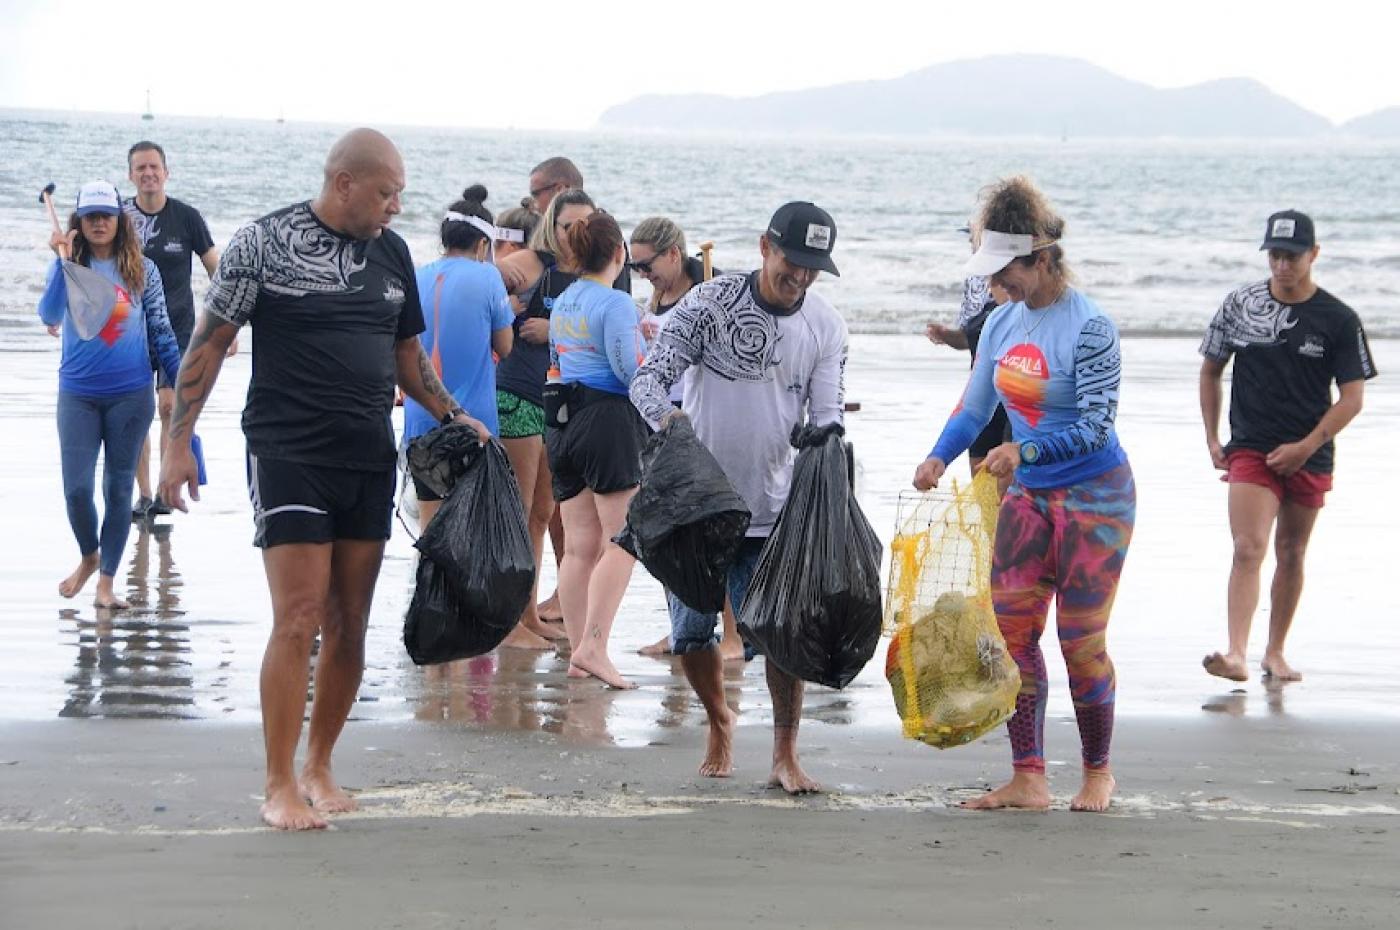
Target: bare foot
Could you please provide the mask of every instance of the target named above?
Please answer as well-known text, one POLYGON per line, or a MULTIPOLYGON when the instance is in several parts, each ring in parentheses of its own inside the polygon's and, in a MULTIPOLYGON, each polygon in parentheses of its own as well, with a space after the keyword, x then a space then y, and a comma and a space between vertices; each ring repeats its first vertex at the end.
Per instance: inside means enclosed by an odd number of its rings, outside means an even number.
POLYGON ((1102 769, 1097 770, 1085 768, 1083 775, 1083 783, 1081 789, 1073 798, 1070 806, 1072 811, 1101 812, 1109 808, 1116 785, 1116 781, 1110 771, 1102 769))
POLYGON ((577 650, 571 655, 569 676, 574 677, 575 669, 597 678, 612 688, 620 690, 632 690, 638 686, 622 676, 605 652, 586 652, 582 650, 577 650))
POLYGON ((1302 680, 1302 673, 1292 668, 1281 654, 1270 655, 1266 654, 1261 664, 1264 676, 1285 682, 1302 680))
POLYGON ((500 644, 500 648, 511 648, 538 651, 551 651, 555 648, 551 641, 534 633, 527 629, 520 623, 508 634, 500 644))
POLYGON ((790 757, 775 758, 767 787, 780 787, 789 794, 795 795, 820 792, 822 788, 817 782, 805 773, 795 755, 790 757))
POLYGON ((318 813, 344 813, 358 810, 358 804, 344 789, 340 787, 328 769, 313 770, 304 769, 298 783, 299 790, 303 796, 310 799, 312 808, 318 813))
POLYGON ((99 608, 108 609, 127 609, 131 606, 129 602, 115 594, 113 577, 102 574, 99 578, 95 594, 94 605, 99 608))
POLYGON ((1008 783, 980 797, 962 802, 960 806, 965 809, 982 810, 990 810, 1008 808, 1042 810, 1048 809, 1052 799, 1048 789, 1048 783, 1044 774, 1027 772, 1016 772, 1008 783))
POLYGON ((300 831, 325 829, 329 824, 308 806, 300 791, 294 784, 282 789, 269 791, 260 811, 262 818, 269 826, 279 830, 300 831))
POLYGON ((719 650, 722 662, 742 662, 746 658, 744 645, 741 639, 734 639, 724 638, 719 645, 719 650))
POLYGON ((662 657, 672 655, 672 652, 669 635, 663 637, 654 643, 643 647, 638 650, 638 654, 650 657, 662 657))
POLYGON ((704 777, 721 778, 731 777, 734 769, 733 763, 732 742, 733 732, 736 720, 733 712, 726 708, 723 719, 718 721, 711 719, 706 754, 699 768, 699 774, 704 777))
POLYGON ((559 603, 557 592, 550 597, 537 605, 537 614, 542 621, 551 622, 563 622, 562 609, 559 603))
POLYGON ((570 664, 567 671, 567 677, 577 679, 585 679, 593 677, 589 672, 570 664))
POLYGON ((58 586, 59 593, 66 598, 72 598, 80 592, 92 575, 96 572, 99 565, 99 558, 98 553, 94 552, 82 558, 77 568, 65 579, 58 586))
POLYGON ((1202 661, 1202 665, 1209 674, 1230 680, 1242 682, 1248 680, 1247 666, 1243 657, 1230 656, 1215 652, 1205 657, 1202 661))
POLYGON ((562 640, 567 640, 567 633, 557 624, 552 624, 541 621, 531 620, 522 620, 520 626, 537 636, 551 642, 556 642, 562 640))

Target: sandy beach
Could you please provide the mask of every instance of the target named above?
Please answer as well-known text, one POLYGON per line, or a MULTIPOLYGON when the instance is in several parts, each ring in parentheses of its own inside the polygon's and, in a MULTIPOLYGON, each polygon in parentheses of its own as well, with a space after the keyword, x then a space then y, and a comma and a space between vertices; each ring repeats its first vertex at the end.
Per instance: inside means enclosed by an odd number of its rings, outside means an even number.
MULTIPOLYGON (((740 710, 737 777, 723 782, 697 779, 704 716, 672 664, 634 655, 666 627, 659 588, 639 570, 623 604, 613 641, 619 668, 642 686, 625 694, 567 680, 558 657, 511 651, 425 671, 411 666, 398 639, 411 586, 413 549, 400 531, 391 542, 372 615, 366 683, 336 757, 364 807, 324 836, 279 836, 260 827, 261 749, 255 681, 270 614, 245 494, 238 422, 248 357, 232 360, 200 425, 213 481, 194 510, 132 536, 122 577, 135 609, 99 617, 87 597, 63 602, 52 589, 77 556, 63 518, 53 423, 54 348, 37 339, 13 346, 0 379, 0 419, 9 440, 0 467, 10 541, 0 573, 6 646, 0 654, 0 929, 57 926, 100 920, 113 927, 531 927, 892 926, 1393 927, 1400 912, 1400 760, 1395 659, 1400 653, 1400 593, 1385 582, 1383 553, 1400 513, 1387 482, 1400 414, 1400 383, 1384 376, 1368 386, 1365 414, 1341 437, 1337 486, 1314 536, 1308 585, 1291 645, 1305 681, 1282 688, 1230 687, 1199 670, 1200 655, 1224 644, 1223 599, 1230 548, 1221 486, 1207 463, 1195 404, 1196 344, 1190 339, 1127 339, 1120 432, 1139 479, 1140 521, 1109 636, 1121 684, 1114 758, 1121 796, 1109 816, 1070 814, 1078 745, 1059 658, 1053 657, 1048 752, 1057 808, 1046 814, 969 814, 955 804, 1003 778, 1009 765, 1004 733, 946 753, 901 740, 880 653, 846 692, 811 688, 803 727, 804 759, 831 794, 797 801, 765 788, 770 717, 760 661, 728 671, 730 702, 740 710)), ((849 422, 860 460, 859 490, 870 520, 888 542, 897 498, 961 387, 967 358, 908 336, 853 336, 848 395, 864 406, 849 422)), ((1377 339, 1373 346, 1383 375, 1396 343, 1377 339)), ((1256 666, 1268 604, 1256 622, 1256 666)))

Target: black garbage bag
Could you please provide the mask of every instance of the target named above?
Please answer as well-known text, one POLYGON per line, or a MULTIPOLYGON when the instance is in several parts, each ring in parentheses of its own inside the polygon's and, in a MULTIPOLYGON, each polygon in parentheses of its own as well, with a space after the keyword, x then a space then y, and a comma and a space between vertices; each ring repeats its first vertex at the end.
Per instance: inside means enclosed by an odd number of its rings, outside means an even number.
POLYGON ((467 469, 470 462, 484 449, 475 430, 464 424, 455 422, 436 428, 412 440, 407 451, 408 466, 414 476, 436 495, 445 498, 450 494, 458 479, 467 469))
POLYGON ((415 664, 434 664, 482 654, 495 648, 514 627, 530 598, 535 576, 535 564, 518 490, 503 448, 494 440, 465 457, 466 468, 456 479, 446 500, 415 545, 422 552, 414 595, 405 618, 404 644, 415 664))
POLYGON ((872 657, 881 634, 882 612, 879 572, 883 546, 855 500, 849 481, 847 455, 840 426, 794 430, 792 441, 799 448, 788 497, 774 531, 761 554, 738 623, 741 634, 772 662, 791 676, 839 689, 850 683, 872 657))
POLYGON ((629 505, 626 524, 614 541, 640 561, 657 580, 689 607, 703 613, 715 613, 723 609, 727 573, 749 525, 752 514, 725 475, 719 463, 696 436, 687 417, 676 417, 661 431, 649 438, 642 456, 643 466, 640 485, 629 505))

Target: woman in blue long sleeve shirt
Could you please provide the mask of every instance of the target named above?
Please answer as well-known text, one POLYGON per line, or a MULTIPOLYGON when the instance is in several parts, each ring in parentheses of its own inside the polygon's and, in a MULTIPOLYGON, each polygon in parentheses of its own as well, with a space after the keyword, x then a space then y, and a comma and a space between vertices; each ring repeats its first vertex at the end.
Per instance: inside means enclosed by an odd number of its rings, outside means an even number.
POLYGON ((69 315, 67 290, 61 257, 52 264, 38 311, 43 322, 51 327, 63 323, 57 418, 67 516, 81 555, 78 567, 59 584, 59 593, 70 599, 78 594, 95 571, 99 573, 95 603, 99 607, 124 609, 130 605, 116 594, 113 586, 129 531, 134 474, 139 453, 154 413, 151 360, 155 356, 174 385, 180 361, 178 346, 168 318, 161 279, 155 265, 145 257, 130 221, 123 215, 115 188, 102 181, 83 185, 66 235, 55 232, 50 243, 57 255, 65 244, 73 260, 112 282, 117 302, 101 330, 90 339, 83 340, 69 315), (100 527, 94 498, 96 465, 99 449, 104 455, 103 487, 104 513, 100 527))
POLYGON ((980 244, 967 272, 987 276, 1006 291, 1010 301, 992 312, 981 333, 974 370, 961 401, 914 480, 921 490, 935 485, 949 463, 967 449, 1001 402, 1011 422, 1013 439, 988 451, 984 466, 997 477, 1015 475, 999 511, 990 585, 998 624, 1021 673, 1022 686, 1009 727, 1014 774, 1010 783, 964 806, 1045 808, 1051 800, 1045 774, 1044 719, 1049 686, 1040 642, 1052 596, 1056 601, 1056 621, 1081 737, 1084 785, 1071 803, 1073 810, 1106 810, 1115 786, 1109 765, 1117 677, 1106 647, 1106 628, 1135 520, 1135 490, 1132 472, 1115 432, 1121 363, 1117 329, 1094 302, 1072 287, 1059 243, 1065 225, 1029 180, 1015 177, 990 189, 979 220, 980 244))

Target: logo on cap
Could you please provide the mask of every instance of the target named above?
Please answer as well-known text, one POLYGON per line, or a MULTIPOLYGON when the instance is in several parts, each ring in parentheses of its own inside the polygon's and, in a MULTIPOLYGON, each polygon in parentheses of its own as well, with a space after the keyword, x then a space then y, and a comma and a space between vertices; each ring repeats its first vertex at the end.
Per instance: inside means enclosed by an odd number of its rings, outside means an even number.
POLYGON ((1274 220, 1270 236, 1271 238, 1288 239, 1292 238, 1295 234, 1296 230, 1296 220, 1292 218, 1279 218, 1274 220))
POLYGON ((805 245, 810 248, 814 248, 826 251, 830 250, 831 236, 831 230, 828 226, 817 224, 808 224, 805 239, 805 245))

